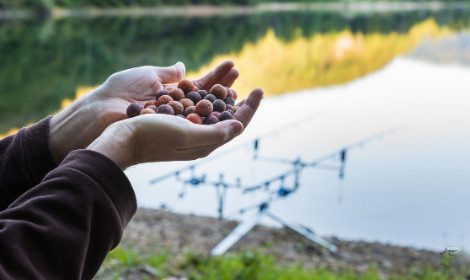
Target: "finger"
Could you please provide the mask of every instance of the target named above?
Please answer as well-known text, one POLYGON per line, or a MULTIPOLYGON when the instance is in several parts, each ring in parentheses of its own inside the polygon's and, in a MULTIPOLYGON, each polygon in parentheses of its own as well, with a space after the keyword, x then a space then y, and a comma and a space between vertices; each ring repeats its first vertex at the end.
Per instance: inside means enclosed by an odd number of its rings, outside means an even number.
POLYGON ((158 77, 159 81, 163 84, 176 83, 183 79, 186 71, 185 66, 182 62, 177 62, 175 65, 166 67, 153 67, 154 72, 155 72, 158 77))
POLYGON ((206 157, 219 147, 223 145, 224 144, 212 144, 214 145, 200 146, 202 147, 189 148, 184 150, 180 150, 179 153, 181 160, 193 160, 201 158, 206 157))
POLYGON ((220 84, 226 87, 231 87, 235 81, 239 76, 239 73, 237 69, 231 69, 228 73, 221 78, 219 82, 220 84))
POLYGON ((158 92, 164 88, 161 82, 157 80, 152 84, 151 84, 149 88, 142 92, 138 92, 140 93, 129 98, 126 100, 130 103, 137 101, 138 103, 142 103, 143 106, 144 102, 148 101, 155 98, 158 92))
POLYGON ((207 90, 220 80, 234 67, 234 63, 231 61, 225 61, 218 66, 212 71, 207 74, 201 78, 197 80, 193 81, 193 82, 198 88, 207 90))
POLYGON ((177 88, 178 84, 177 83, 173 83, 171 84, 165 84, 164 83, 163 88, 169 90, 176 88, 177 88))
POLYGON ((244 106, 243 105, 246 101, 246 99, 244 99, 235 105, 238 107, 244 106))
POLYGON ((229 142, 238 135, 238 134, 232 136, 224 142, 222 143, 212 144, 203 146, 195 147, 188 148, 179 150, 182 160, 194 160, 200 158, 206 157, 214 151, 223 145, 229 142))
POLYGON ((184 144, 187 144, 182 149, 198 147, 217 144, 221 145, 231 139, 238 135, 243 131, 244 127, 242 123, 236 120, 228 120, 217 123, 213 125, 191 125, 187 131, 188 135, 188 141, 184 144))
POLYGON ((245 127, 248 125, 255 113, 258 108, 261 101, 263 97, 263 91, 260 89, 256 89, 251 92, 249 96, 245 101, 243 105, 236 111, 234 115, 235 119, 239 120, 244 126, 245 127))

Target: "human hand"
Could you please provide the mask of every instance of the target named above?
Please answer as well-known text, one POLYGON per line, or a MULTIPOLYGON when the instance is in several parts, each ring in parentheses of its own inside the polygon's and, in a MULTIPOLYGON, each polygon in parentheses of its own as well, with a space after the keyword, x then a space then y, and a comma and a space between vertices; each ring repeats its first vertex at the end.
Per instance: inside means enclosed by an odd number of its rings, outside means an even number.
POLYGON ((198 125, 179 117, 161 114, 155 114, 143 115, 117 122, 104 131, 88 148, 101 153, 112 160, 123 169, 139 163, 158 161, 169 161, 192 160, 206 156, 241 133, 248 124, 258 109, 263 93, 261 89, 256 89, 249 95, 248 99, 239 103, 240 107, 234 115, 235 119, 223 121, 212 125, 198 125))
MULTIPOLYGON (((70 151, 81 148, 85 148, 109 126, 113 123, 126 118, 126 109, 129 104, 135 102, 144 102, 152 99, 166 84, 175 83, 184 78, 185 74, 185 66, 180 62, 172 66, 164 67, 144 66, 125 70, 112 75, 99 87, 87 95, 80 98, 52 118, 50 124, 50 148, 56 162, 60 162, 70 151)), ((238 72, 230 60, 222 63, 214 70, 199 79, 193 81, 198 88, 208 89, 217 83, 227 86, 231 86, 238 76, 238 72)))

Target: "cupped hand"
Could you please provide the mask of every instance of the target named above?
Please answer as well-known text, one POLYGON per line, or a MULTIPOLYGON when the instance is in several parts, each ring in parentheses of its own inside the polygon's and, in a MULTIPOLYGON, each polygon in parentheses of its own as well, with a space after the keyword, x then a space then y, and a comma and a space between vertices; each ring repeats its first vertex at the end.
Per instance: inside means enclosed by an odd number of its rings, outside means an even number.
MULTIPOLYGON (((105 126, 119 120, 127 118, 126 109, 130 103, 139 102, 143 103, 154 98, 160 90, 168 86, 177 86, 170 84, 174 84, 185 78, 185 67, 183 63, 179 62, 174 65, 167 67, 145 66, 128 69, 111 75, 95 94, 94 99, 101 103, 102 113, 102 117, 105 126)), ((228 87, 231 86, 238 76, 238 72, 231 61, 225 61, 213 70, 201 78, 193 81, 196 86, 201 89, 210 89, 214 84, 218 83, 228 87)))
MULTIPOLYGON (((70 151, 86 147, 104 131, 107 127, 113 123, 126 118, 126 109, 129 104, 135 102, 144 102, 152 99, 167 84, 175 83, 184 78, 185 74, 185 68, 183 63, 179 62, 172 66, 167 67, 145 66, 129 69, 113 74, 100 86, 90 93, 78 99, 69 106, 55 115, 50 121, 50 148, 55 160, 59 163, 70 151)), ((199 88, 207 89, 216 83, 231 86, 238 76, 238 72, 231 61, 226 61, 201 78, 193 81, 199 88)))
POLYGON ((223 121, 212 125, 198 125, 180 117, 158 114, 143 115, 117 122, 104 131, 88 148, 103 154, 112 160, 123 169, 133 165, 146 162, 192 160, 206 156, 241 133, 248 124, 258 109, 263 93, 261 89, 256 89, 249 95, 248 99, 239 103, 240 107, 234 115, 235 119, 223 121))

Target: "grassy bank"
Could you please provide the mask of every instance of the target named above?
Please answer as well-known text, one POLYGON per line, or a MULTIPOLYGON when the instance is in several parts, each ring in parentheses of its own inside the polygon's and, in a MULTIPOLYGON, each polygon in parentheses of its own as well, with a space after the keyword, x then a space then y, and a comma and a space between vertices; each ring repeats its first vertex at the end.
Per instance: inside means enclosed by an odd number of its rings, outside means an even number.
MULTIPOLYGON (((172 260, 172 256, 166 253, 142 255, 136 252, 122 249, 118 247, 109 254, 96 279, 163 279, 169 277, 182 277, 190 279, 222 279, 226 280, 235 279, 280 279, 317 279, 326 280, 330 279, 347 280, 360 279, 367 280, 380 279, 384 278, 374 266, 365 266, 363 271, 357 271, 350 269, 334 270, 327 268, 310 268, 295 264, 291 265, 279 264, 274 257, 253 251, 247 251, 220 257, 203 256, 190 253, 176 260, 172 260)), ((387 279, 436 279, 465 279, 465 273, 455 267, 438 269, 427 267, 417 267, 403 274, 398 274, 387 275, 387 279)))
POLYGON ((337 279, 344 280, 367 279, 414 279, 465 279, 465 275, 470 275, 468 268, 470 262, 464 254, 450 258, 448 263, 444 265, 439 252, 372 242, 343 240, 333 237, 326 237, 339 249, 335 254, 321 249, 305 238, 286 229, 272 228, 258 225, 222 257, 209 257, 210 250, 238 224, 234 221, 220 220, 214 218, 179 214, 163 211, 140 208, 125 230, 121 244, 109 254, 95 279, 220 279, 224 280, 265 279, 337 279))

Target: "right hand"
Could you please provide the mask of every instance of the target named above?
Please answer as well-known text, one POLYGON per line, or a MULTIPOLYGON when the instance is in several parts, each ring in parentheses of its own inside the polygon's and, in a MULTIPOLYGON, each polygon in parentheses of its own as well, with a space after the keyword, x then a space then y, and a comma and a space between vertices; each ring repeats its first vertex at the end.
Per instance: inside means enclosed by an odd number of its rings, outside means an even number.
MULTIPOLYGON (((113 123, 127 118, 126 111, 127 106, 131 103, 137 102, 142 104, 146 101, 154 99, 158 91, 164 88, 164 84, 176 83, 185 77, 185 66, 181 62, 171 66, 167 67, 145 66, 124 70, 111 75, 106 82, 88 94, 75 101, 69 106, 55 115, 50 122, 50 146, 53 157, 59 164, 70 151, 86 147, 102 133, 107 127, 113 123)), ((192 82, 200 88, 208 89, 217 83, 230 87, 239 75, 232 61, 225 61, 201 78, 192 82)))
POLYGON ((157 114, 142 115, 137 117, 117 122, 107 128, 94 142, 89 145, 88 149, 97 151, 108 157, 123 169, 133 165, 146 162, 192 160, 206 156, 241 133, 255 114, 263 95, 262 90, 256 89, 250 95, 247 100, 240 103, 240 107, 234 115, 235 119, 223 121, 213 125, 196 125, 185 119, 169 115, 157 114))

